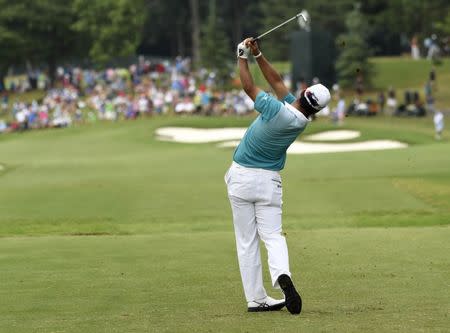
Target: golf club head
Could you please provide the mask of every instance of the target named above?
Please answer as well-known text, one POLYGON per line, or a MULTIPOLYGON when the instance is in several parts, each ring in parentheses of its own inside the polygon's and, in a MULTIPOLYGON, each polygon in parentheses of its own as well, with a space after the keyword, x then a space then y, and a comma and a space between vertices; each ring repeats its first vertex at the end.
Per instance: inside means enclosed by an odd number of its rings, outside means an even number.
POLYGON ((303 12, 299 14, 298 18, 299 24, 302 25, 300 22, 303 21, 305 23, 309 22, 308 21, 307 17, 303 12))
POLYGON ((308 12, 305 10, 303 10, 298 16, 298 23, 301 29, 308 31, 310 31, 310 18, 308 12))

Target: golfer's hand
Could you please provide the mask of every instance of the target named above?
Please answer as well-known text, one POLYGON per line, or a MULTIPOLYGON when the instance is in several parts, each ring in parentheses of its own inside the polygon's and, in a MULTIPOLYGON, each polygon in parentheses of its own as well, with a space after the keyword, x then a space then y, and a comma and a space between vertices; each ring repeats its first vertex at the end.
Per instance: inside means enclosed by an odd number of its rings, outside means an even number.
POLYGON ((250 48, 251 52, 253 55, 254 56, 258 55, 261 53, 257 42, 254 38, 248 38, 244 40, 244 44, 249 48, 250 48))
POLYGON ((247 59, 250 53, 250 49, 249 47, 245 45, 244 41, 240 43, 239 43, 237 47, 237 57, 243 59, 247 59))

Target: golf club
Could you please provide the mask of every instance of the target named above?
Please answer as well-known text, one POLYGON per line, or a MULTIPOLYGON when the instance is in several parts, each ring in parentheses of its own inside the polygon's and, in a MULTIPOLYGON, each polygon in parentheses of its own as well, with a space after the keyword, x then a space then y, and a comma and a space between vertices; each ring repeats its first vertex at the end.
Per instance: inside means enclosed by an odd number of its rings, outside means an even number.
POLYGON ((257 41, 259 40, 263 37, 267 35, 275 30, 279 28, 296 19, 302 18, 304 22, 307 22, 307 20, 303 13, 298 13, 298 14, 291 18, 287 20, 275 27, 260 35, 253 40, 257 41))

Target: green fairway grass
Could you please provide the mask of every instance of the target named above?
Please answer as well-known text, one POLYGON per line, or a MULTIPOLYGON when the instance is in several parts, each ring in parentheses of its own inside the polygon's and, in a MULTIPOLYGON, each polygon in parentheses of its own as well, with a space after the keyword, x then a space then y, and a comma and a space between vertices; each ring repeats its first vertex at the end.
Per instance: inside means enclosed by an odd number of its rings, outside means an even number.
MULTIPOLYGON (((450 140, 435 141, 431 119, 377 118, 347 118, 344 128, 362 131, 360 140, 393 139, 411 144, 409 148, 399 150, 288 156, 286 168, 282 173, 284 193, 284 229, 288 242, 293 276, 304 298, 304 308, 301 316, 292 316, 285 310, 275 313, 247 314, 238 269, 230 211, 223 176, 231 161, 232 149, 218 149, 215 144, 182 144, 156 141, 154 130, 164 126, 221 127, 248 126, 253 117, 234 118, 157 117, 143 120, 100 124, 59 130, 46 130, 0 136, 0 218, 0 332, 372 332, 444 332, 448 330, 450 307, 449 275, 450 271, 450 140)), ((305 135, 335 128, 328 121, 322 119, 311 124, 305 135)), ((266 268, 265 276, 266 286, 271 296, 280 297, 280 293, 271 289, 266 268)))
MULTIPOLYGON (((248 314, 244 303, 234 250, 234 240, 231 232, 187 232, 139 236, 6 238, 0 244, 3 282, 0 303, 2 332, 300 332, 334 331, 339 332, 396 332, 445 331, 448 323, 448 275, 449 228, 397 228, 327 229, 287 232, 292 265, 304 302, 304 308, 301 316, 292 316, 285 310, 275 313, 248 314)), ((269 286, 269 276, 264 280, 269 286)), ((270 292, 276 297, 280 293, 270 292)))

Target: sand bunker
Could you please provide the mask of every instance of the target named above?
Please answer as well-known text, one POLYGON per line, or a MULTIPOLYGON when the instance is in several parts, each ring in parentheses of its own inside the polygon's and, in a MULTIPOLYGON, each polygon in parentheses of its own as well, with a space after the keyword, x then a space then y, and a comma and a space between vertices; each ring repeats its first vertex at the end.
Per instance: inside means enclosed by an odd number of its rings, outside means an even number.
POLYGON ((161 128, 156 131, 157 138, 163 141, 171 141, 185 143, 198 143, 219 142, 223 141, 241 139, 244 135, 246 131, 246 128, 228 128, 206 129, 194 128, 172 127, 164 127, 166 128, 161 128))
MULTIPOLYGON (((186 143, 197 143, 220 142, 217 147, 235 147, 239 144, 239 140, 245 135, 246 128, 230 128, 208 129, 173 127, 159 128, 156 133, 159 140, 186 143)), ((290 154, 308 154, 357 151, 366 151, 407 148, 407 144, 391 140, 374 140, 369 141, 346 143, 326 143, 294 142, 287 151, 290 154)), ((309 140, 332 141, 353 139, 360 136, 359 131, 338 130, 336 131, 328 131, 312 135, 308 137, 309 140)))
MULTIPOLYGON (((289 154, 309 154, 326 153, 341 152, 366 151, 406 148, 408 145, 397 141, 387 140, 375 140, 371 141, 367 141, 354 143, 341 143, 337 144, 333 143, 328 144, 316 143, 294 142, 289 148, 287 152, 289 154)), ((218 147, 222 148, 231 147, 236 147, 239 143, 239 141, 230 141, 219 144, 218 147)))
POLYGON ((332 131, 327 131, 303 137, 303 140, 314 141, 333 141, 350 140, 358 138, 361 135, 359 131, 349 130, 334 130, 332 131))
POLYGON ((323 153, 340 152, 363 151, 383 150, 390 149, 394 149, 405 148, 408 146, 405 144, 397 141, 387 140, 374 140, 372 141, 368 141, 353 143, 326 144, 314 143, 296 142, 289 147, 288 152, 290 154, 306 154, 323 153))

